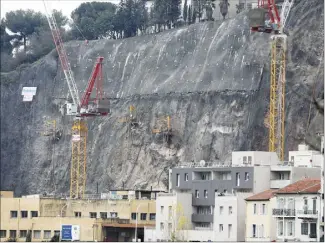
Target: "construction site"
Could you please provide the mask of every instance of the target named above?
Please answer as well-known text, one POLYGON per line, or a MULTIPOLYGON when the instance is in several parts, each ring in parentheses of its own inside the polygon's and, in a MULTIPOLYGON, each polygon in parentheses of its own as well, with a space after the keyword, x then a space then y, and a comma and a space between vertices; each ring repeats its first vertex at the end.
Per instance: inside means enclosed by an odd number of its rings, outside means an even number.
MULTIPOLYGON (((323 183, 323 139, 324 53, 324 2, 317 0, 259 0, 244 6, 241 12, 231 18, 222 12, 228 1, 211 1, 211 8, 220 10, 224 17, 210 22, 208 8, 203 14, 208 19, 155 34, 148 34, 122 39, 82 39, 65 42, 52 5, 43 0, 43 7, 55 49, 35 62, 1 75, 12 81, 1 82, 1 189, 1 224, 6 221, 3 217, 9 217, 10 221, 1 231, 1 241, 11 238, 22 242, 33 231, 32 241, 51 240, 63 240, 63 225, 78 225, 78 234, 65 240, 72 241, 158 241, 158 228, 171 230, 175 223, 162 227, 156 216, 162 209, 157 197, 173 193, 170 170, 184 163, 200 163, 199 167, 235 166, 233 153, 237 151, 268 152, 260 161, 268 160, 270 155, 277 165, 285 166, 294 162, 290 153, 300 146, 297 154, 305 161, 317 163, 301 178, 316 177, 323 183), (16 221, 23 209, 33 215, 28 222, 16 221), (56 226, 48 227, 51 217, 57 217, 56 226)), ((184 241, 209 241, 194 237, 196 230, 211 221, 204 219, 196 219, 193 212, 191 226, 181 226, 188 231, 184 241)), ((324 231, 323 201, 317 223, 317 240, 324 231)), ((188 190, 193 189, 193 200, 198 197, 199 185, 193 184, 188 190)), ((243 159, 244 166, 255 166, 246 155, 243 159)), ((172 233, 160 240, 177 240, 172 233)), ((248 236, 243 235, 235 240, 244 241, 248 236)), ((182 214, 186 214, 185 202, 182 206, 182 214)), ((288 186, 287 182, 280 185, 277 189, 288 186)), ((208 199, 208 192, 203 190, 204 197, 208 199)), ((321 185, 318 194, 324 196, 321 185)), ((195 6, 196 0, 187 3, 195 6)))

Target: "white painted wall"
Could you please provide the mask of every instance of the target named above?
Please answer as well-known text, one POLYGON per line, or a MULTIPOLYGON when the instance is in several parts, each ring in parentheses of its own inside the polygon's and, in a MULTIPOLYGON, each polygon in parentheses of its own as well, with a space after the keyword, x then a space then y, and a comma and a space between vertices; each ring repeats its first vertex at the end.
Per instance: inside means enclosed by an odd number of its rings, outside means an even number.
POLYGON ((162 240, 166 241, 170 239, 170 232, 168 232, 168 224, 173 222, 172 221, 169 217, 169 208, 170 206, 174 206, 176 203, 176 194, 172 193, 160 193, 157 195, 156 204, 156 239, 158 240, 162 240), (163 226, 163 228, 161 228, 161 223, 163 226))
POLYGON ((144 242, 155 242, 157 241, 156 234, 156 228, 151 228, 145 227, 144 230, 144 242))
POLYGON ((277 165, 279 162, 279 160, 276 153, 274 152, 269 152, 251 151, 234 151, 236 152, 232 152, 232 165, 245 166, 245 165, 249 166, 260 165, 277 165), (244 157, 246 157, 248 163, 248 159, 249 155, 252 159, 252 163, 250 164, 244 164, 244 157))
MULTIPOLYGON (((238 200, 236 196, 232 195, 227 196, 215 196, 214 221, 213 227, 214 235, 214 241, 230 241, 237 242, 237 233, 238 225, 241 223, 237 221, 238 206, 238 200), (231 231, 229 232, 228 225, 231 225, 231 231), (220 231, 220 226, 221 224, 224 230, 220 231), (231 207, 231 213, 229 213, 229 207, 231 207), (222 212, 220 212, 220 207, 222 207, 222 212)), ((244 211, 246 210, 241 210, 244 211)))
POLYGON ((255 166, 254 169, 254 182, 253 193, 256 194, 266 190, 270 188, 270 175, 271 177, 270 168, 272 167, 268 166, 255 166))
POLYGON ((294 162, 294 166, 300 166, 307 167, 320 166, 321 162, 321 157, 323 156, 316 156, 322 154, 318 151, 310 150, 309 149, 308 145, 301 144, 299 145, 298 146, 298 150, 296 151, 289 151, 289 161, 290 161, 294 162))
POLYGON ((200 242, 214 241, 213 234, 214 232, 211 230, 183 230, 178 232, 180 233, 178 234, 182 235, 184 240, 182 241, 202 241, 200 242))

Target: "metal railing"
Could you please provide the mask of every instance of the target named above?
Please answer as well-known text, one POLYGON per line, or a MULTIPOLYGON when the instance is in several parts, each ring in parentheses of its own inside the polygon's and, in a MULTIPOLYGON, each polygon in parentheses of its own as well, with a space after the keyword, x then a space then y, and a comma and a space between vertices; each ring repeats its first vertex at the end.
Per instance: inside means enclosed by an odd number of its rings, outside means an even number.
POLYGON ((302 215, 317 215, 318 213, 318 211, 316 210, 297 210, 297 214, 302 215))
POLYGON ((113 218, 112 218, 102 218, 103 222, 103 223, 110 224, 130 224, 130 219, 113 218))
POLYGON ((277 216, 295 216, 296 214, 296 210, 294 209, 273 209, 272 211, 272 215, 277 216))

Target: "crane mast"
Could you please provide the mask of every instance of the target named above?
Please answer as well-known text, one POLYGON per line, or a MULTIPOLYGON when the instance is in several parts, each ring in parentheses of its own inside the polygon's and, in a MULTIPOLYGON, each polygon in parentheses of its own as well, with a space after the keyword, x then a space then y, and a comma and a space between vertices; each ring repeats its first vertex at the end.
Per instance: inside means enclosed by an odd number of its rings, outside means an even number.
POLYGON ((270 92, 269 121, 269 151, 277 153, 280 160, 284 161, 285 133, 285 96, 286 74, 286 63, 287 41, 287 35, 282 32, 294 1, 295 0, 285 0, 282 6, 280 16, 275 4, 275 0, 258 0, 258 9, 251 10, 250 17, 250 26, 252 31, 272 33, 271 39, 271 43, 270 92))

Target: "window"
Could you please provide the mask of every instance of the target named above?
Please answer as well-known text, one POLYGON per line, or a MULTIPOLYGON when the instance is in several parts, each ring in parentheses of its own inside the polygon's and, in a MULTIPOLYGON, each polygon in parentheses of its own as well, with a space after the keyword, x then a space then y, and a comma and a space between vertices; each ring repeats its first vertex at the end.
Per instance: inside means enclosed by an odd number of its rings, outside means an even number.
POLYGON ((27 234, 27 230, 20 230, 19 237, 22 238, 26 238, 27 234))
POLYGON ((279 173, 279 178, 280 180, 284 180, 284 173, 279 173))
POLYGON ((278 236, 283 236, 283 221, 278 221, 278 236))
POLYGON ((197 190, 195 190, 195 197, 198 198, 199 198, 199 191, 197 190))
POLYGON ((76 218, 77 217, 81 217, 81 212, 74 212, 76 218))
POLYGON ((291 156, 291 157, 290 161, 293 162, 294 162, 294 156, 291 156))
POLYGON ((301 223, 301 235, 308 235, 308 223, 301 223))
POLYGON ((11 238, 16 238, 17 237, 16 232, 16 230, 11 230, 9 231, 10 235, 9 233, 10 237, 11 238))
POLYGON ((240 175, 237 171, 236 176, 236 186, 240 186, 240 175))
POLYGON ((172 230, 172 223, 168 223, 168 230, 171 234, 172 230))
POLYGON ((161 213, 162 214, 163 214, 164 208, 164 206, 161 206, 161 211, 160 209, 161 213))
POLYGON ((264 238, 264 227, 263 223, 260 227, 259 234, 259 238, 264 238))
POLYGON ((44 237, 42 238, 46 239, 50 239, 51 237, 51 231, 49 230, 44 230, 44 237))
POLYGON ((228 238, 232 237, 231 236, 232 230, 232 224, 228 224, 228 238))
POLYGON ((169 206, 168 211, 168 219, 170 220, 172 217, 172 206, 169 206))
POLYGON ((55 230, 54 233, 55 236, 60 236, 60 230, 55 230))
POLYGON ((27 218, 28 216, 28 211, 21 211, 21 218, 27 218))
POLYGON ((253 224, 252 227, 252 236, 253 238, 257 237, 256 224, 253 224))
POLYGON ((187 174, 186 172, 184 177, 186 178, 184 178, 186 182, 187 180, 188 182, 188 172, 187 174))
POLYGON ((151 221, 152 220, 155 220, 156 216, 156 214, 154 213, 150 213, 149 217, 151 221))
POLYGON ((36 239, 40 239, 41 237, 41 231, 39 230, 34 230, 33 233, 33 238, 36 239))
POLYGON ((10 217, 13 218, 17 218, 18 214, 17 211, 10 211, 10 217))
POLYGON ((223 224, 219 224, 219 232, 223 232, 223 224))
POLYGON ((249 179, 249 173, 247 172, 245 172, 245 181, 248 181, 249 179))
POLYGON ((253 212, 255 216, 257 213, 257 204, 255 202, 253 206, 253 212))
POLYGON ((293 236, 294 234, 293 222, 292 221, 288 221, 290 222, 287 222, 287 235, 289 236, 293 236))
POLYGON ((262 215, 266 215, 266 204, 262 204, 261 207, 261 213, 262 215))
POLYGON ((0 238, 6 238, 6 230, 0 230, 0 238))
POLYGON ((132 220, 136 220, 136 213, 131 213, 131 218, 132 220))
POLYGON ((209 206, 198 206, 197 209, 197 214, 202 214, 206 215, 211 214, 211 207, 209 206))
POLYGON ((33 218, 34 217, 38 217, 38 211, 31 211, 31 217, 33 218))
POLYGON ((230 216, 232 213, 232 206, 229 206, 228 212, 230 216))
POLYGON ((243 159, 243 164, 247 164, 247 156, 244 156, 243 159))
POLYGON ((160 230, 164 230, 164 225, 161 221, 160 226, 160 230))
POLYGON ((100 218, 105 219, 107 219, 107 212, 100 212, 100 218))
POLYGON ((252 164, 252 156, 248 156, 248 164, 252 164))
POLYGON ((147 214, 145 213, 141 213, 140 216, 141 221, 142 220, 146 220, 146 218, 147 214))
POLYGON ((219 214, 222 215, 223 213, 223 206, 220 206, 219 210, 219 214))
POLYGON ((97 213, 95 212, 90 212, 89 215, 90 213, 90 218, 97 218, 97 213))
POLYGON ((206 190, 204 190, 204 197, 207 198, 208 198, 208 191, 206 190))
POLYGON ((110 217, 113 218, 117 218, 118 217, 118 213, 116 212, 110 212, 110 217))
POLYGON ((204 180, 210 180, 210 173, 208 172, 202 172, 200 173, 201 175, 201 179, 204 180))
POLYGON ((176 174, 176 186, 179 187, 180 183, 180 175, 178 174, 176 174))

